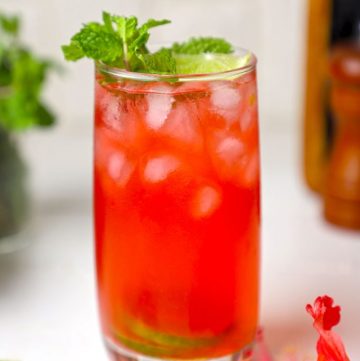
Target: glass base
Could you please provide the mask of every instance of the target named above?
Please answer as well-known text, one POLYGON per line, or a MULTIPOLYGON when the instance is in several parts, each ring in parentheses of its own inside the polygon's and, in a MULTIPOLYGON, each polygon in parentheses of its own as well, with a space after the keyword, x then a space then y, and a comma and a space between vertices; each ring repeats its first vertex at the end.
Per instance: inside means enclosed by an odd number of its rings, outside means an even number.
POLYGON ((115 343, 111 340, 109 338, 105 338, 104 341, 108 352, 110 356, 111 361, 162 361, 169 360, 173 361, 177 360, 178 361, 183 360, 189 361, 193 360, 212 361, 253 361, 253 345, 247 346, 241 350, 233 354, 227 355, 221 357, 208 359, 204 358, 195 359, 191 359, 163 358, 159 358, 140 354, 125 348, 115 343))

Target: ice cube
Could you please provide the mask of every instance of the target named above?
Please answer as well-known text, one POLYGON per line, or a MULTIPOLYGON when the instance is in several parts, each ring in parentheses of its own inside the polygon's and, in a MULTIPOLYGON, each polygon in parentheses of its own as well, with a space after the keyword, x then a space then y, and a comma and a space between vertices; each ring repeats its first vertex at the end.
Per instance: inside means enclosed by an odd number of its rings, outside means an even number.
POLYGON ((211 101, 215 111, 227 120, 231 124, 237 120, 239 115, 240 107, 242 101, 242 97, 238 88, 232 87, 228 85, 213 85, 211 93, 211 101))
POLYGON ((252 112, 248 109, 242 115, 240 121, 240 127, 241 131, 245 132, 249 130, 254 120, 254 117, 252 112))
POLYGON ((170 113, 166 122, 163 129, 164 133, 172 138, 176 139, 184 143, 185 143, 197 146, 201 146, 202 138, 200 132, 198 121, 196 114, 196 110, 194 108, 194 104, 190 103, 183 103, 179 102, 173 109, 170 113))
POLYGON ((100 101, 100 108, 102 112, 103 116, 103 121, 110 127, 116 130, 122 130, 121 117, 122 113, 121 115, 120 99, 116 96, 109 92, 102 95, 102 98, 98 101, 100 101))
POLYGON ((119 186, 124 187, 128 182, 132 174, 134 169, 134 165, 130 162, 124 154, 118 151, 118 152, 111 154, 108 163, 108 172, 113 181, 119 186))
POLYGON ((248 98, 248 103, 245 108, 240 117, 240 127, 241 131, 246 132, 253 128, 256 126, 257 118, 258 118, 257 109, 256 94, 252 93, 248 98))
POLYGON ((220 132, 214 133, 210 139, 209 144, 209 153, 214 167, 219 177, 224 180, 229 180, 233 181, 236 177, 238 170, 239 164, 242 164, 243 159, 246 155, 247 149, 247 145, 241 140, 228 132, 220 132))
POLYGON ((145 166, 144 173, 144 178, 146 182, 153 183, 157 183, 163 181, 172 173, 177 170, 181 162, 175 157, 171 155, 164 155, 162 156, 155 157, 148 160, 145 166))
POLYGON ((204 186, 198 190, 195 196, 192 201, 191 208, 191 213, 194 218, 199 219, 203 218, 207 218, 214 214, 214 213, 219 207, 221 203, 222 198, 221 191, 217 189, 212 186, 204 186))
POLYGON ((228 167, 232 167, 242 156, 245 150, 245 145, 238 139, 234 137, 229 136, 222 139, 218 144, 216 150, 217 155, 224 164, 224 165, 228 167))
POLYGON ((259 178, 260 168, 260 162, 259 155, 258 151, 254 151, 245 158, 242 163, 243 163, 241 168, 239 172, 240 176, 240 183, 245 186, 248 187, 254 185, 259 178))
POLYGON ((167 94, 159 94, 153 93, 147 95, 148 109, 146 116, 146 120, 147 124, 151 129, 156 130, 160 129, 164 124, 171 110, 174 99, 171 95, 167 94))

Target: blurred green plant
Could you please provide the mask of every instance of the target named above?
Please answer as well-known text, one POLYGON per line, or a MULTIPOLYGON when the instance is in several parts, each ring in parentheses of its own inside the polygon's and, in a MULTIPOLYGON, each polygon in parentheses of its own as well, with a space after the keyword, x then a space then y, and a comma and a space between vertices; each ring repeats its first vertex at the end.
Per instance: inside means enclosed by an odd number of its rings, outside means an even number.
MULTIPOLYGON (((9 16, 0 11, 0 240, 18 232, 27 219, 29 198, 27 193, 26 180, 26 165, 23 160, 16 141, 16 133, 37 126, 43 127, 52 125, 55 121, 54 115, 42 99, 43 88, 50 71, 55 65, 50 61, 39 57, 23 44, 20 38, 21 22, 19 16, 9 16)), ((1 241, 0 243, 0 253, 2 252, 1 241)))
POLYGON ((19 17, 6 15, 0 11, 0 126, 7 131, 21 131, 36 126, 49 126, 53 124, 55 120, 54 115, 41 99, 44 84, 49 73, 54 64, 50 61, 38 57, 21 42, 19 37, 21 24, 19 17))

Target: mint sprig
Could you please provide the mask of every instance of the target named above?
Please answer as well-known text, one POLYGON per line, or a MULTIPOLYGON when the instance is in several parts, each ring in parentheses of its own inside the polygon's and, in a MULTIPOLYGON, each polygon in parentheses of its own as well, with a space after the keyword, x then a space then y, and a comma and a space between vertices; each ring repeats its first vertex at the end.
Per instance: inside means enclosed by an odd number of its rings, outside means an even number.
POLYGON ((150 36, 149 30, 155 27, 170 23, 170 20, 160 20, 150 19, 139 27, 137 18, 133 16, 129 17, 111 15, 107 12, 103 12, 103 23, 92 22, 84 25, 80 31, 71 38, 70 44, 62 47, 66 60, 72 61, 76 61, 85 57, 99 61, 109 65, 133 71, 155 71, 154 64, 159 68, 156 69, 167 73, 169 67, 166 63, 169 57, 169 53, 161 52, 150 54, 146 46, 150 36))
POLYGON ((53 65, 50 61, 38 57, 31 51, 21 43, 19 36, 20 26, 20 19, 15 16, 10 16, 0 13, 0 130, 4 129, 8 131, 17 131, 27 129, 36 126, 45 126, 52 125, 56 119, 51 111, 42 100, 43 87, 49 71, 53 65))
POLYGON ((233 46, 223 39, 210 37, 191 38, 190 40, 183 43, 174 43, 170 48, 163 48, 152 54, 147 47, 150 36, 150 30, 155 27, 170 24, 169 20, 159 20, 151 19, 139 26, 138 19, 134 16, 126 17, 122 16, 112 15, 107 12, 103 12, 102 19, 102 23, 92 22, 85 24, 81 30, 71 38, 70 44, 61 46, 66 60, 71 61, 76 61, 86 57, 103 63, 107 65, 135 72, 162 74, 177 74, 177 54, 196 55, 207 53, 211 53, 228 54, 233 52, 233 46))

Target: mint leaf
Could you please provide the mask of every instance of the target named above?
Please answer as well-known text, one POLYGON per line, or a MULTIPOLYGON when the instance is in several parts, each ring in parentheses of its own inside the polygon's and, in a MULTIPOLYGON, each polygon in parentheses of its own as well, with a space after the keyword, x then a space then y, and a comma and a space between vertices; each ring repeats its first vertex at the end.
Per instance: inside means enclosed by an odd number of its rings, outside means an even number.
POLYGON ((115 16, 112 16, 112 21, 116 24, 117 30, 118 33, 121 39, 124 43, 125 45, 129 40, 130 42, 132 38, 137 30, 137 27, 138 23, 137 18, 133 16, 129 17, 117 16, 113 15, 115 16))
POLYGON ((163 25, 170 24, 171 22, 171 21, 166 19, 160 20, 150 19, 140 27, 139 32, 141 33, 145 31, 148 31, 149 29, 163 25))
POLYGON ((75 41, 71 41, 70 45, 64 45, 62 46, 62 50, 66 60, 71 61, 76 61, 81 59, 86 56, 82 48, 79 43, 80 42, 75 41))
POLYGON ((112 20, 115 24, 117 33, 121 41, 122 51, 122 61, 124 64, 126 69, 130 70, 135 67, 134 60, 132 59, 137 48, 136 48, 134 43, 133 38, 137 31, 137 26, 138 22, 136 17, 133 16, 128 18, 120 16, 112 16, 112 20))
POLYGON ((158 20, 150 19, 140 27, 137 32, 135 37, 130 45, 130 47, 134 52, 135 53, 139 53, 139 51, 144 53, 148 53, 149 52, 146 46, 149 38, 150 36, 149 30, 152 28, 171 23, 171 21, 169 20, 163 19, 165 20, 158 20))
POLYGON ((111 32, 115 32, 114 31, 112 23, 112 19, 111 15, 107 12, 104 11, 102 16, 104 24, 108 32, 113 33, 111 32))
POLYGON ((72 37, 70 45, 64 46, 62 48, 66 59, 72 61, 76 61, 84 57, 88 57, 93 59, 102 61, 109 64, 116 64, 122 53, 120 40, 115 33, 108 31, 108 26, 97 23, 90 23, 85 25, 80 31, 72 37))
POLYGON ((169 48, 164 48, 154 53, 150 52, 147 46, 150 36, 150 29, 170 23, 167 19, 160 20, 150 19, 140 26, 138 20, 134 15, 129 17, 112 15, 104 11, 102 17, 103 23, 89 23, 84 25, 80 32, 72 37, 70 44, 62 47, 65 59, 75 61, 85 57, 113 66, 135 72, 166 74, 175 74, 181 69, 186 74, 192 69, 221 69, 229 67, 229 62, 233 63, 237 60, 219 58, 214 60, 215 64, 209 64, 208 58, 205 67, 198 63, 204 62, 202 58, 179 58, 180 55, 200 55, 205 53, 222 54, 229 54, 234 52, 232 45, 223 39, 211 37, 202 37, 194 38, 182 43, 176 43, 169 48))
POLYGON ((163 48, 156 52, 152 54, 139 55, 144 65, 144 67, 149 73, 162 74, 176 74, 176 62, 170 49, 163 48))
POLYGON ((150 19, 139 27, 137 18, 133 16, 128 17, 113 15, 103 11, 103 24, 93 22, 84 25, 80 31, 71 38, 70 44, 62 46, 62 50, 66 60, 72 61, 76 61, 85 57, 102 62, 108 65, 126 69, 131 71, 146 72, 155 71, 154 64, 158 64, 160 70, 167 68, 173 69, 174 61, 170 60, 171 56, 170 52, 167 52, 166 57, 163 55, 155 55, 154 58, 146 57, 149 52, 146 46, 150 36, 150 29, 170 23, 170 20, 160 20, 150 19), (160 58, 171 62, 171 64, 160 64, 160 58))
POLYGON ((123 59, 126 69, 136 71, 149 71, 149 69, 141 68, 141 65, 147 65, 139 58, 143 55, 148 53, 146 46, 150 36, 149 30, 155 27, 170 23, 170 20, 158 20, 150 19, 138 28, 138 22, 137 18, 133 16, 129 17, 113 16, 112 19, 116 26, 116 30, 121 40, 123 49, 123 59))
POLYGON ((221 38, 207 37, 199 37, 197 38, 192 38, 186 42, 180 43, 174 43, 171 49, 174 53, 179 54, 183 54, 196 55, 206 53, 211 53, 228 54, 234 52, 233 48, 231 44, 225 40, 221 38))

